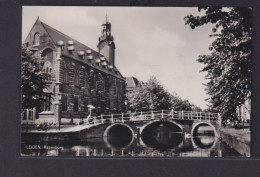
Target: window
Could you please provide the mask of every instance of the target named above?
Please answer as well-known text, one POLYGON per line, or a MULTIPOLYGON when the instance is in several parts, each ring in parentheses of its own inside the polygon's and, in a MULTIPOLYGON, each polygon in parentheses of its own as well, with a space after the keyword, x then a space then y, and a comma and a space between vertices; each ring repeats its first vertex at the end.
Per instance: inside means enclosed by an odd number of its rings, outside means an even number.
POLYGON ((67 111, 68 105, 68 99, 67 95, 62 95, 62 111, 67 111))
POLYGON ((79 101, 78 96, 74 96, 74 105, 73 110, 74 112, 78 112, 79 105, 79 101))
POLYGON ((27 111, 25 110, 23 110, 22 116, 22 120, 26 120, 27 118, 27 111))
POLYGON ((84 85, 85 81, 84 74, 85 74, 84 70, 82 67, 79 71, 79 84, 80 86, 84 86, 85 84, 84 85))
POLYGON ((45 94, 43 97, 43 101, 41 107, 42 111, 51 111, 51 94, 45 94))
POLYGON ((49 74, 47 78, 48 81, 51 81, 52 67, 52 65, 50 61, 46 61, 43 66, 43 72, 49 74))
POLYGON ((68 83, 68 77, 69 67, 67 67, 65 62, 62 62, 62 79, 64 83, 68 83))
POLYGON ((69 74, 68 72, 69 76, 69 82, 72 86, 74 82, 75 77, 74 79, 75 75, 75 70, 73 65, 70 65, 69 68, 69 74))
POLYGON ((35 33, 34 38, 34 43, 33 41, 34 45, 40 45, 40 34, 39 33, 35 33))
POLYGON ((88 85, 89 79, 87 71, 85 73, 84 86, 88 88, 88 85))
POLYGON ((78 87, 79 83, 79 70, 75 70, 75 85, 77 85, 78 87))

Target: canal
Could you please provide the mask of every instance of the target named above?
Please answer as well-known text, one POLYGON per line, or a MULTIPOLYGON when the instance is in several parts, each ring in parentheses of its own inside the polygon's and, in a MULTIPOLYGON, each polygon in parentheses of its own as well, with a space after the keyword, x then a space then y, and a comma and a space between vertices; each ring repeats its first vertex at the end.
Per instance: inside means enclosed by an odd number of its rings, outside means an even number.
POLYGON ((239 153, 224 143, 218 138, 214 136, 211 131, 207 129, 209 127, 203 127, 199 130, 197 136, 183 136, 182 132, 177 132, 167 126, 160 125, 154 128, 140 136, 132 136, 132 134, 119 129, 117 131, 116 129, 109 133, 109 136, 105 137, 74 140, 60 141, 58 140, 50 142, 39 142, 35 139, 34 134, 31 134, 32 137, 24 141, 22 136, 21 153, 22 156, 65 156, 109 157, 224 157, 241 156, 239 153))

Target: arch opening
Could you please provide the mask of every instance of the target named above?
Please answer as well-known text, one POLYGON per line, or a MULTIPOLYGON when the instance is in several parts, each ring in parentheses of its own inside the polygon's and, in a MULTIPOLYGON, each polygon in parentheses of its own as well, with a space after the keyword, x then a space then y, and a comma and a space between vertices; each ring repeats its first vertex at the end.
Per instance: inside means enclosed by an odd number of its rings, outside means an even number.
POLYGON ((115 148, 122 148, 128 146, 133 141, 134 135, 133 130, 129 126, 122 124, 116 124, 109 126, 106 130, 104 134, 105 140, 108 145, 115 148))
POLYGON ((215 129, 211 124, 207 123, 200 123, 196 125, 195 125, 192 130, 192 135, 195 136, 216 136, 216 131, 215 129))
POLYGON ((141 131, 141 136, 143 143, 152 148, 160 150, 171 149, 177 148, 182 142, 183 140, 183 128, 179 125, 178 124, 171 121, 157 121, 151 123, 144 127, 142 133, 141 131))

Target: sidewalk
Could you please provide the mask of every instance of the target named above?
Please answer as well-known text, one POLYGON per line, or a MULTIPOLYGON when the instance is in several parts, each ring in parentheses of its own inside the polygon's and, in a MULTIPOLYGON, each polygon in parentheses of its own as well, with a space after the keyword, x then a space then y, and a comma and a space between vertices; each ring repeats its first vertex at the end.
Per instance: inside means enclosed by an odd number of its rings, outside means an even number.
MULTIPOLYGON (((93 127, 100 124, 101 123, 96 123, 98 124, 89 124, 75 125, 68 127, 61 127, 61 130, 59 130, 56 128, 52 128, 47 130, 43 130, 33 129, 29 130, 28 133, 58 133, 71 132, 75 132, 80 131, 84 129, 89 129, 87 128, 93 127)), ((23 130, 22 132, 27 133, 27 132, 23 130)))

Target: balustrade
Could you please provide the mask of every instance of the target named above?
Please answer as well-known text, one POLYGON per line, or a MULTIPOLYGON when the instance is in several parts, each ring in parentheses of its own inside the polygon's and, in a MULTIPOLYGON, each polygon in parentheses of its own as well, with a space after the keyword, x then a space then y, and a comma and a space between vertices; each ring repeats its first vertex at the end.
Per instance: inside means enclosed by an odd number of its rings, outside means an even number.
POLYGON ((96 124, 101 123, 101 124, 109 122, 112 123, 118 122, 133 121, 144 121, 158 119, 175 119, 192 120, 196 120, 200 121, 204 120, 211 121, 218 121, 220 118, 219 114, 215 113, 198 112, 188 111, 183 111, 165 110, 161 110, 159 111, 138 112, 132 113, 123 113, 119 114, 103 115, 97 117, 93 117, 88 120, 89 124, 96 124))

